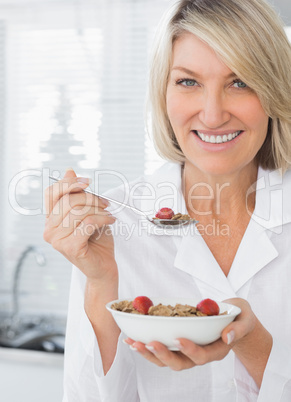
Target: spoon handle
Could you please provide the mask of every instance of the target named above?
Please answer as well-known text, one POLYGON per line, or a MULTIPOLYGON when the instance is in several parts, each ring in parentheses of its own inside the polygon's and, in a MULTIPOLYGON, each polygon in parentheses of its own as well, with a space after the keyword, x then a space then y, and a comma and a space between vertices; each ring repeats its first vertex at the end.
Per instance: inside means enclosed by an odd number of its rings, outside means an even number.
MULTIPOLYGON (((140 214, 145 216, 148 220, 148 218, 145 213, 138 209, 134 207, 124 203, 111 198, 107 196, 100 195, 94 192, 89 189, 84 189, 86 190, 82 190, 86 193, 91 194, 100 198, 101 198, 105 199, 109 201, 125 207, 130 209, 140 214)), ((49 174, 49 178, 57 182, 60 180, 56 178, 50 175, 49 174)))

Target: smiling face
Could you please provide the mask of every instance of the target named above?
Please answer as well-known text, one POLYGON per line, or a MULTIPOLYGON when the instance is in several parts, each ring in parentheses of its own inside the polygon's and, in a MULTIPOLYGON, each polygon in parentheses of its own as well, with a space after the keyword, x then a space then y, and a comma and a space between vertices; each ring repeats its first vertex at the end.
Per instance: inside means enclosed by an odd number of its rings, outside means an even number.
POLYGON ((248 87, 227 67, 210 47, 191 33, 186 33, 176 40, 173 50, 173 58, 167 90, 167 113, 178 142, 186 158, 186 164, 190 164, 206 174, 217 175, 228 175, 251 165, 255 166, 254 158, 264 142, 267 134, 268 122, 268 117, 264 111, 256 94, 248 87))

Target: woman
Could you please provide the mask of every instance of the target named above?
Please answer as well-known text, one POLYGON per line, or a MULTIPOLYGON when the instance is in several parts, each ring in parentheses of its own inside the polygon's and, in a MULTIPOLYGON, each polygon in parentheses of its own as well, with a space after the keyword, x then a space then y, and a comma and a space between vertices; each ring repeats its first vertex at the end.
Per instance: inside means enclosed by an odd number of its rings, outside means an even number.
MULTIPOLYGON (((48 213, 44 237, 76 266, 73 272, 67 333, 64 401, 160 402, 165 401, 258 401, 291 401, 291 320, 287 319, 291 306, 288 284, 291 280, 291 255, 289 248, 291 233, 291 176, 289 171, 291 156, 291 49, 277 16, 263 0, 247 0, 240 2, 233 0, 193 0, 178 2, 169 12, 161 24, 153 54, 149 92, 153 135, 156 147, 162 156, 171 161, 151 176, 139 179, 129 187, 129 202, 152 215, 159 207, 168 206, 199 220, 196 233, 157 233, 137 215, 124 209, 111 216, 104 200, 86 194, 81 190, 88 186, 88 178, 77 178, 73 170, 67 171, 64 179, 47 190, 46 199, 48 213), (172 352, 156 341, 146 345, 123 337, 104 305, 113 299, 134 297, 139 295, 226 299, 243 309, 238 318, 223 331, 221 339, 202 348, 186 339, 177 340, 180 352, 172 352), (130 239, 117 230, 119 222, 125 222, 131 230, 130 239), (148 188, 154 189, 154 197, 148 197, 148 188), (165 205, 166 197, 171 198, 171 205, 165 205)), ((119 188, 110 192, 113 199, 124 199, 124 189, 119 188)))

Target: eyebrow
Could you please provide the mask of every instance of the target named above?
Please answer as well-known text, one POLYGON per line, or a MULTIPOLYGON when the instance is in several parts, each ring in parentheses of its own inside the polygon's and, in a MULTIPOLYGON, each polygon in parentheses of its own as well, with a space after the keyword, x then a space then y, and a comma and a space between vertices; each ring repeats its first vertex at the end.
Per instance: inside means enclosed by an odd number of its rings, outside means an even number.
MULTIPOLYGON (((197 78, 200 79, 201 77, 201 75, 191 70, 184 67, 176 66, 172 68, 172 72, 174 70, 178 70, 183 72, 187 74, 197 78)), ((233 78, 238 76, 233 72, 224 77, 227 79, 233 78)))

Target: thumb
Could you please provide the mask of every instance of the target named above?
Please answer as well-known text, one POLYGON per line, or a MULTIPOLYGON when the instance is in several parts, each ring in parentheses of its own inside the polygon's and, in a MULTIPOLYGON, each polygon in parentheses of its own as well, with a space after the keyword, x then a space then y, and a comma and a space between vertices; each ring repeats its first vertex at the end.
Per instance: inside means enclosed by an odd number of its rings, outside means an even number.
POLYGON ((230 299, 224 302, 228 302, 241 308, 241 312, 232 323, 229 324, 222 332, 221 336, 223 341, 228 345, 241 339, 244 337, 254 329, 256 322, 256 317, 252 311, 249 303, 245 300, 237 298, 233 298, 235 299, 230 299))
POLYGON ((65 173, 64 178, 72 178, 77 177, 77 176, 73 168, 69 167, 70 168, 67 168, 65 173))

